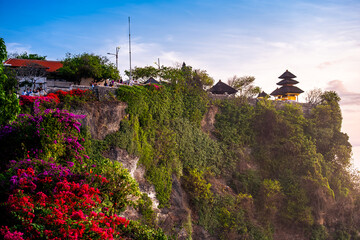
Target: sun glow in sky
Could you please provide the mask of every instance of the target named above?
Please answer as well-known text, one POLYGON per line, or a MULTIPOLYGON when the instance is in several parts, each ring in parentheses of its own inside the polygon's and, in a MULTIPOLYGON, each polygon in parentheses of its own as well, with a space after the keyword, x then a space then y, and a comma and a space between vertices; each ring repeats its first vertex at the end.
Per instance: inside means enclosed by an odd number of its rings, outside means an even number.
MULTIPOLYGON (((159 57, 161 65, 170 66, 183 62, 197 69, 204 69, 216 80, 221 79, 225 81, 234 75, 242 76, 247 75, 255 76, 257 85, 269 94, 274 90, 281 74, 287 69, 297 76, 299 82, 297 86, 306 92, 315 88, 337 91, 342 99, 341 104, 343 115, 343 131, 347 133, 353 146, 354 164, 360 170, 360 7, 360 2, 356 0, 266 0, 220 1, 209 0, 157 1, 112 1, 108 0, 98 1, 91 0, 87 1, 10 1, 0 0, 0 37, 4 38, 9 53, 24 52, 46 55, 48 60, 62 60, 66 53, 77 54, 85 52, 103 55, 114 52, 117 46, 121 47, 119 54, 119 68, 121 72, 129 68, 128 45, 128 17, 131 16, 132 66, 154 65, 159 57)), ((111 61, 115 62, 115 57, 108 55, 111 61)))

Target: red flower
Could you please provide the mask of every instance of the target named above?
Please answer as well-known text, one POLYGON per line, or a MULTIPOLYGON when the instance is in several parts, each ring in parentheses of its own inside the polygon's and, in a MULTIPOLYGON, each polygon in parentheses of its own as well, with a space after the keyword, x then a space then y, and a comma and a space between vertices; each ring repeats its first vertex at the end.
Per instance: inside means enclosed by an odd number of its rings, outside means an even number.
POLYGON ((71 219, 76 220, 84 220, 85 218, 84 213, 80 210, 78 211, 73 212, 72 216, 71 214, 71 219))

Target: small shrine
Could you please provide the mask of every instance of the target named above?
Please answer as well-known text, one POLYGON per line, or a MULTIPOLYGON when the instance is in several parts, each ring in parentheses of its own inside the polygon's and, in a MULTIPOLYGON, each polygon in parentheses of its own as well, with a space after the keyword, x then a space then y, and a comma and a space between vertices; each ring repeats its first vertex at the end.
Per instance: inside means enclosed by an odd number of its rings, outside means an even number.
POLYGON ((257 99, 268 99, 270 96, 266 93, 263 91, 260 93, 259 94, 257 97, 257 99))
POLYGON ((146 81, 145 80, 144 84, 159 84, 159 81, 156 80, 152 77, 151 77, 146 81))
POLYGON ((213 94, 222 95, 227 94, 229 95, 236 94, 238 91, 230 86, 224 83, 220 80, 219 81, 219 82, 211 88, 208 90, 213 94))
POLYGON ((304 91, 294 85, 298 83, 300 83, 292 78, 296 78, 296 76, 287 70, 278 78, 282 80, 276 84, 281 86, 281 87, 274 90, 270 95, 275 97, 276 100, 287 100, 298 101, 298 95, 304 92, 304 91))

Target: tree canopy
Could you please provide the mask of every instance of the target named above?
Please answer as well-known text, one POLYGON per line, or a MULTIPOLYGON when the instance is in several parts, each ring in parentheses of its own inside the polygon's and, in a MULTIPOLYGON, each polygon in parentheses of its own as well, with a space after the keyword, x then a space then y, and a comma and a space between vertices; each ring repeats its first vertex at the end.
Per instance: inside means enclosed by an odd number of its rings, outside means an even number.
MULTIPOLYGON (((10 76, 10 79, 4 70, 3 64, 0 64, 0 125, 2 125, 12 121, 16 118, 16 115, 20 112, 19 101, 16 95, 16 86, 17 82, 15 78, 10 76)), ((5 60, 7 55, 5 41, 0 37, 0 61, 1 63, 5 60)))
POLYGON ((261 91, 260 87, 256 86, 254 86, 255 77, 251 76, 247 76, 239 77, 235 75, 234 76, 228 79, 228 81, 229 85, 239 91, 240 95, 240 96, 251 97, 255 96, 255 95, 260 93, 261 91))
MULTIPOLYGON (((152 66, 138 67, 137 66, 133 69, 132 70, 132 78, 135 79, 144 78, 148 78, 152 77, 154 78, 159 76, 160 72, 160 70, 159 69, 152 66)), ((130 76, 130 72, 129 70, 125 70, 125 75, 130 76)))
POLYGON ((78 84, 80 83, 82 78, 93 78, 95 82, 97 82, 106 79, 120 79, 119 73, 115 65, 110 62, 107 57, 86 53, 76 55, 72 55, 68 53, 63 61, 63 67, 58 70, 59 75, 66 80, 74 82, 78 84))
POLYGON ((8 58, 24 59, 41 60, 46 60, 46 57, 48 56, 42 56, 38 54, 33 54, 29 53, 29 55, 26 51, 20 54, 18 53, 13 53, 9 54, 8 58))
MULTIPOLYGON (((206 70, 194 69, 190 66, 186 66, 185 62, 181 67, 171 67, 161 66, 160 68, 156 68, 152 66, 139 67, 135 67, 132 71, 132 79, 147 78, 151 77, 156 78, 158 77, 162 79, 171 81, 174 80, 178 82, 180 78, 181 79, 187 79, 188 83, 199 81, 200 86, 212 86, 214 82, 214 78, 210 77, 206 70)), ((125 70, 125 74, 130 77, 130 71, 125 70)))

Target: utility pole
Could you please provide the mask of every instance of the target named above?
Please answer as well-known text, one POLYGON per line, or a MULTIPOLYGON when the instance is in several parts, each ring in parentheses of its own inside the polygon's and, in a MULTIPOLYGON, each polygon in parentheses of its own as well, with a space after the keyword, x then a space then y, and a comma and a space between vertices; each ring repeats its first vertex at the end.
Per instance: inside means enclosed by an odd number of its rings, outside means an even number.
POLYGON ((131 42, 130 27, 130 17, 128 17, 129 29, 129 56, 130 68, 130 72, 129 81, 133 80, 132 79, 132 75, 131 60, 131 42))
POLYGON ((116 53, 115 54, 113 53, 108 53, 106 54, 113 55, 116 57, 116 67, 118 71, 118 53, 120 49, 120 46, 119 46, 117 47, 116 48, 116 53))

